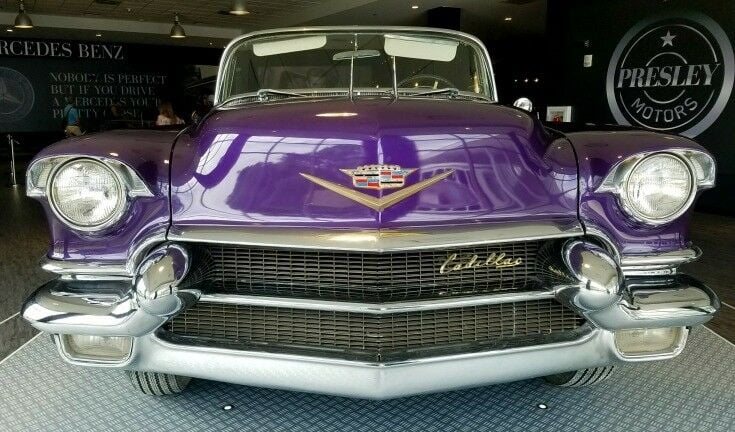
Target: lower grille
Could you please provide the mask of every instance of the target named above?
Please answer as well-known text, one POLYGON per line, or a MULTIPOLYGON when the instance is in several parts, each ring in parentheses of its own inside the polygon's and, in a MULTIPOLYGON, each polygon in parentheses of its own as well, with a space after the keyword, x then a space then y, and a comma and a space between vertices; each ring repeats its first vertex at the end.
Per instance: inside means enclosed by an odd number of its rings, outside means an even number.
POLYGON ((256 349, 277 350, 282 352, 317 351, 322 355, 333 355, 352 358, 356 357, 380 361, 420 357, 434 354, 438 351, 461 352, 522 338, 536 338, 574 330, 583 325, 584 320, 553 299, 530 301, 382 315, 346 312, 326 311, 200 302, 166 323, 164 335, 192 343, 221 346, 237 349, 256 349))

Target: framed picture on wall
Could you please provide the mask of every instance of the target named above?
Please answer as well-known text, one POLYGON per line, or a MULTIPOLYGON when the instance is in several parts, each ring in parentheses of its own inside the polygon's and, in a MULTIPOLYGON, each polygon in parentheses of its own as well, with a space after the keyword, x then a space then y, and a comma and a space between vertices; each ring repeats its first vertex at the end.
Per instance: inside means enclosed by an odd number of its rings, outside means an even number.
POLYGON ((546 121, 551 122, 572 122, 572 106, 547 106, 546 121))

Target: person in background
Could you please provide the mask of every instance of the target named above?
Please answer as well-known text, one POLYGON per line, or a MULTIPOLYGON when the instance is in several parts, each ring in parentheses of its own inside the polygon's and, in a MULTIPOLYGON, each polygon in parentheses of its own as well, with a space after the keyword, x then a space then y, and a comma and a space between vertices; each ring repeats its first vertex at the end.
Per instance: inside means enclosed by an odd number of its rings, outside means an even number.
POLYGON ((156 120, 156 126, 160 126, 177 125, 184 124, 184 121, 176 115, 170 102, 163 102, 159 108, 159 114, 156 120))
POLYGON ((81 136, 83 133, 80 127, 80 117, 78 109, 74 106, 74 98, 71 96, 66 96, 65 99, 67 104, 66 105, 62 112, 64 125, 64 132, 67 137, 77 136, 81 136))

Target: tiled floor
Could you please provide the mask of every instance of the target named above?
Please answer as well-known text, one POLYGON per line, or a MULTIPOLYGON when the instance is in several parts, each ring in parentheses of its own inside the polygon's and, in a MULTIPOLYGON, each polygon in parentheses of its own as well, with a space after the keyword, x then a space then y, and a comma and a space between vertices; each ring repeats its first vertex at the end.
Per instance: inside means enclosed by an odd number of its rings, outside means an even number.
POLYGON ((48 247, 48 231, 40 204, 25 197, 25 190, 20 187, 6 187, 4 177, 0 183, 0 243, 0 324, 0 359, 16 349, 36 333, 34 329, 27 324, 17 314, 24 299, 36 288, 51 277, 40 269, 38 262, 48 247))
POLYGON ((605 382, 593 387, 577 389, 553 387, 538 379, 457 391, 383 401, 360 400, 242 386, 195 379, 185 393, 171 397, 143 396, 133 389, 121 371, 99 368, 83 368, 66 364, 59 358, 48 338, 40 337, 0 365, 0 431, 124 431, 139 430, 172 431, 309 431, 322 432, 363 431, 367 432, 388 431, 442 432, 449 431, 589 431, 624 432, 649 431, 683 431, 732 432, 735 428, 735 377, 729 368, 735 361, 735 347, 701 326, 694 330, 683 354, 674 360, 621 367, 605 382))

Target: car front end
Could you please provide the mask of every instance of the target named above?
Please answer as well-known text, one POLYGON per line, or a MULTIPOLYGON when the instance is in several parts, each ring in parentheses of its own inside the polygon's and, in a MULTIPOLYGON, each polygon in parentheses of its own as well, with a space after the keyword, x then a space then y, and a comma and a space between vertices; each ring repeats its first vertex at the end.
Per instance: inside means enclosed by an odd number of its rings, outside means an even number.
POLYGON ((591 384, 607 378, 615 364, 671 359, 684 349, 690 328, 707 322, 720 308, 714 292, 677 268, 702 254, 687 238, 687 224, 697 195, 714 185, 714 162, 707 152, 689 139, 635 130, 559 132, 547 129, 526 112, 498 105, 488 53, 477 40, 465 34, 435 29, 379 28, 314 28, 255 33, 234 41, 225 52, 218 82, 217 107, 202 121, 179 134, 164 131, 116 132, 68 140, 42 152, 28 168, 28 194, 38 198, 46 208, 53 239, 42 267, 58 275, 28 298, 21 315, 38 329, 51 334, 62 358, 73 364, 129 370, 135 386, 149 394, 177 393, 191 377, 241 384, 363 398, 382 399, 543 377, 567 387, 591 384))

